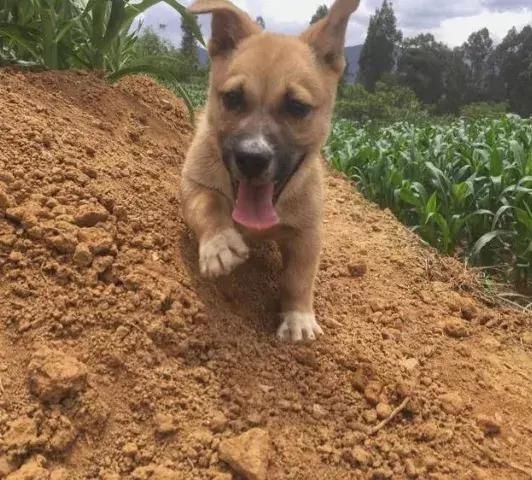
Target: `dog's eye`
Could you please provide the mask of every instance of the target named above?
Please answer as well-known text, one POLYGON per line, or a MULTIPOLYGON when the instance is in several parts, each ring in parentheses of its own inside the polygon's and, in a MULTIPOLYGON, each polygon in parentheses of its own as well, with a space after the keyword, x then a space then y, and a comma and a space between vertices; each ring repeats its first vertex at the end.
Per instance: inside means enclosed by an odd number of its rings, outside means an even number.
POLYGON ((228 110, 242 110, 245 106, 245 100, 243 91, 240 89, 231 91, 222 94, 223 103, 228 110))
POLYGON ((297 118, 303 118, 307 116, 313 108, 311 106, 293 98, 285 98, 284 108, 286 112, 293 116, 297 118))

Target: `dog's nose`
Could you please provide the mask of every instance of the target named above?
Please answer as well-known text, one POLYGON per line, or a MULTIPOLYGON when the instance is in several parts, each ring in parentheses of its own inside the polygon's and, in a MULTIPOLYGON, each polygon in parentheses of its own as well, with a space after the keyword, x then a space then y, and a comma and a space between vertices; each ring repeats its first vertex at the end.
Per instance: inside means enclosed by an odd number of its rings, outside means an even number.
POLYGON ((255 178, 259 176, 267 169, 270 162, 270 157, 266 155, 254 153, 253 154, 242 152, 235 152, 235 160, 238 168, 243 175, 248 178, 255 178))
POLYGON ((273 150, 269 143, 261 136, 244 139, 239 142, 234 151, 235 162, 242 175, 250 179, 256 178, 263 174, 268 168, 273 158, 273 150))

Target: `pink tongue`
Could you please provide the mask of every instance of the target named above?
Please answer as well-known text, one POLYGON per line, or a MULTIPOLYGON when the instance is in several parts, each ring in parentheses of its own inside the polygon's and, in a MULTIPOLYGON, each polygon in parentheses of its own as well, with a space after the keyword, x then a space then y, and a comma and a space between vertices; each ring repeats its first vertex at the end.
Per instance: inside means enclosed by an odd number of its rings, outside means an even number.
POLYGON ((273 204, 274 184, 270 183, 263 185, 256 186, 245 182, 240 182, 239 184, 236 202, 232 217, 234 221, 248 228, 258 230, 264 230, 272 227, 279 223, 279 219, 274 209, 273 204))

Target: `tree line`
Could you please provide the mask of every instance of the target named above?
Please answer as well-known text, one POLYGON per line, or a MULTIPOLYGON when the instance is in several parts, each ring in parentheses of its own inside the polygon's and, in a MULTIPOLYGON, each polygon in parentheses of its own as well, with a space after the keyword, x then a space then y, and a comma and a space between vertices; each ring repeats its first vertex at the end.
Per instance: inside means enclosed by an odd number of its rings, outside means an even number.
POLYGON ((367 36, 361 52, 358 79, 371 93, 379 81, 392 81, 412 89, 423 103, 434 106, 437 113, 456 113, 465 105, 478 102, 506 102, 512 111, 524 116, 532 116, 532 28, 529 24, 519 31, 515 28, 511 29, 500 44, 496 46, 487 28, 472 33, 463 45, 452 48, 436 40, 432 34, 424 33, 412 38, 404 38, 398 26, 392 3, 384 0, 382 5, 370 19, 367 36))

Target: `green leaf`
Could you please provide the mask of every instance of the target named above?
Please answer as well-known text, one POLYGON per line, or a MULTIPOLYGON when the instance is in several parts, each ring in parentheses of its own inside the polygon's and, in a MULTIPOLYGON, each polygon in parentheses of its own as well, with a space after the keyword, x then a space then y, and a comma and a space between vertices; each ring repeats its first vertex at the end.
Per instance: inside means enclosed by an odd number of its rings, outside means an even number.
POLYGON ((410 189, 406 187, 401 187, 399 197, 405 202, 416 207, 416 208, 421 209, 423 208, 423 205, 421 201, 410 189))
POLYGON ((471 187, 469 182, 460 182, 462 183, 452 185, 452 193, 455 200, 459 203, 463 203, 463 202, 471 193, 471 187))
POLYGON ((127 15, 124 0, 111 0, 111 10, 109 18, 102 43, 102 48, 104 52, 107 52, 110 48, 122 29, 127 18, 127 15))
POLYGON ((490 177, 500 177, 503 172, 504 166, 501 154, 497 148, 492 148, 490 156, 490 177))
POLYGON ((515 207, 514 209, 516 216, 517 220, 525 227, 528 232, 532 235, 532 213, 523 209, 515 207))
POLYGON ((512 234, 512 232, 505 230, 496 230, 487 233, 481 236, 476 242, 473 247, 471 251, 471 257, 477 257, 486 246, 495 239, 503 237, 512 234))
POLYGON ((429 199, 429 200, 426 205, 426 212, 429 213, 433 213, 437 212, 438 205, 437 204, 437 196, 436 192, 434 192, 429 199))
POLYGON ((492 230, 496 229, 500 219, 505 212, 512 209, 512 205, 503 205, 496 212, 492 222, 492 230))
POLYGON ((37 52, 38 46, 31 40, 37 33, 35 30, 16 25, 0 23, 0 34, 4 35, 9 38, 33 56, 36 61, 42 61, 42 56, 37 52))

